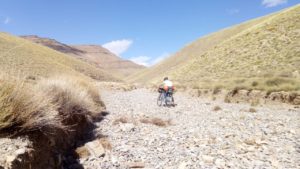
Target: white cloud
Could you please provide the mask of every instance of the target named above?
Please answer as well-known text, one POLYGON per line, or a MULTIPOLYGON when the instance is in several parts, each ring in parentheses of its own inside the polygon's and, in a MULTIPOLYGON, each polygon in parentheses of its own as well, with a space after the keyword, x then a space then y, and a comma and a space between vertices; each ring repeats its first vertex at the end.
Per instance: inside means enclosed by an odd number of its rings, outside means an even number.
POLYGON ((112 41, 102 45, 102 46, 110 51, 115 54, 119 56, 123 53, 127 51, 130 46, 132 45, 133 41, 129 39, 121 39, 123 40, 118 40, 112 41))
POLYGON ((11 18, 9 17, 5 17, 4 21, 2 22, 5 24, 9 24, 11 22, 11 18))
POLYGON ((230 9, 226 11, 228 12, 227 13, 231 15, 234 15, 240 13, 240 10, 238 9, 230 9))
POLYGON ((129 60, 136 63, 140 65, 147 66, 147 67, 151 65, 150 64, 149 62, 151 61, 151 58, 147 56, 137 56, 139 57, 135 57, 129 58, 129 60))
POLYGON ((170 54, 166 52, 164 53, 158 57, 153 60, 152 61, 152 65, 154 65, 160 62, 170 56, 170 54))
POLYGON ((288 0, 263 0, 262 3, 262 5, 268 8, 270 7, 274 7, 288 2, 288 0))
POLYGON ((158 63, 166 58, 170 56, 170 54, 166 52, 161 55, 155 58, 153 58, 146 56, 141 56, 129 58, 129 60, 130 60, 136 63, 147 67, 152 66, 158 63))

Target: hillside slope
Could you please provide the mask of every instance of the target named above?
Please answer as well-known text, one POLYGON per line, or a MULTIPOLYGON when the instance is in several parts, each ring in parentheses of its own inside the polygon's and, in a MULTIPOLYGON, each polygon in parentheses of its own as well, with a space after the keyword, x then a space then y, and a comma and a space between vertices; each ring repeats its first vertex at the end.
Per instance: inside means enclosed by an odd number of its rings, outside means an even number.
POLYGON ((78 55, 82 58, 86 59, 91 62, 94 63, 100 67, 110 71, 111 72, 121 75, 123 77, 125 77, 140 71, 141 70, 145 68, 144 66, 140 65, 128 60, 125 60, 117 56, 101 46, 97 45, 73 45, 72 47, 79 50, 85 52, 78 55))
POLYGON ((92 65, 72 57, 43 46, 36 44, 24 39, 10 35, 6 33, 0 32, 0 71, 10 75, 34 78, 39 76, 46 77, 51 76, 57 74, 69 74, 77 76, 86 76, 90 77, 94 79, 108 81, 114 81, 119 80, 103 70, 96 67, 92 65))
POLYGON ((300 4, 286 10, 241 24, 201 38, 187 46, 173 56, 169 58, 157 65, 133 76, 127 79, 131 82, 160 82, 163 76, 169 76, 174 80, 181 83, 192 84, 199 87, 211 87, 217 85, 222 85, 226 87, 237 85, 248 86, 253 83, 253 87, 263 88, 266 87, 264 81, 272 80, 270 83, 276 87, 280 85, 279 83, 290 82, 288 89, 299 89, 299 81, 298 81, 300 69, 300 14, 300 4), (256 83, 262 82, 261 85, 256 83))
POLYGON ((83 60, 91 64, 93 64, 100 68, 102 68, 117 76, 122 77, 124 77, 130 75, 139 71, 145 67, 134 63, 128 60, 125 60, 117 56, 101 46, 97 45, 67 45, 57 41, 53 39, 45 38, 33 35, 28 35, 30 36, 20 36, 23 38, 47 47, 51 48, 58 51, 83 60))

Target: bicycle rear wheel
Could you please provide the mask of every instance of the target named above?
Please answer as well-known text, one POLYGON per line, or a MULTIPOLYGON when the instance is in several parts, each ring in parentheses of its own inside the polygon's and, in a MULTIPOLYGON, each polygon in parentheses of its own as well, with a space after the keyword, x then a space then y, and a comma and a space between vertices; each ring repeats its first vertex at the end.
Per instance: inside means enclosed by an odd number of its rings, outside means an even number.
POLYGON ((164 98, 162 97, 164 97, 163 93, 160 93, 157 100, 157 104, 158 106, 162 106, 163 104, 164 98))

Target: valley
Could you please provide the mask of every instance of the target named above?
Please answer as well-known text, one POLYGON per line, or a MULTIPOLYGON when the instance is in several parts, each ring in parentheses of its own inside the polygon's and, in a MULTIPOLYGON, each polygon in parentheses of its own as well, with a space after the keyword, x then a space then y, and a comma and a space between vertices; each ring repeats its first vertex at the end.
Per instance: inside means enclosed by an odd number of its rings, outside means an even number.
MULTIPOLYGON (((93 12, 92 19, 79 17, 89 12, 83 12, 72 20, 63 20, 73 25, 72 30, 66 28, 70 24, 63 24, 56 30, 57 22, 68 15, 68 9, 57 19, 52 18, 56 13, 46 16, 55 24, 34 33, 24 28, 25 34, 19 35, 23 30, 15 23, 20 20, 12 20, 8 17, 1 23, 5 28, 0 34, 0 169, 122 169, 143 168, 147 169, 268 168, 300 168, 300 3, 284 9, 266 12, 268 15, 249 20, 201 37, 194 41, 182 46, 180 50, 168 57, 160 56, 153 57, 160 50, 178 43, 168 33, 176 34, 177 41, 188 39, 188 33, 194 29, 186 27, 182 30, 178 28, 173 30, 169 27, 161 29, 155 27, 163 25, 165 15, 155 19, 159 24, 155 25, 147 21, 155 11, 144 10, 131 16, 133 28, 123 20, 128 11, 135 12, 135 6, 126 6, 127 11, 122 13, 115 12, 118 5, 102 6, 103 1, 96 12, 111 11, 103 17, 93 12), (157 106, 158 90, 159 85, 168 96, 167 90, 174 94, 175 106, 157 106), (76 41, 65 33, 70 31, 83 31, 76 41), (84 29, 85 23, 98 26, 96 33, 90 34, 93 26, 84 29), (149 38, 146 45, 143 38, 137 38, 143 31, 149 38), (62 42, 87 42, 89 39, 91 44, 80 43, 68 44, 62 42), (49 35, 56 33, 57 40, 43 35, 49 35), (117 24, 113 27, 108 27, 117 17, 117 24), (158 41, 168 39, 168 45, 158 41), (117 31, 114 35, 104 32, 117 31), (165 37, 161 37, 159 33, 164 32, 165 37), (125 35, 133 38, 122 39, 125 35), (140 46, 130 46, 138 42, 140 46), (121 14, 114 18, 114 13, 121 14), (136 18, 139 14, 144 18, 136 18), (110 41, 112 37, 119 39, 110 41), (180 34, 186 35, 180 39, 180 34), (126 51, 131 47, 132 51, 126 51)), ((74 6, 78 11, 94 3, 74 6)), ((241 11, 227 12, 232 18, 241 11)), ((190 23, 181 16, 175 19, 190 23)), ((59 2, 66 6, 71 5, 59 2)))

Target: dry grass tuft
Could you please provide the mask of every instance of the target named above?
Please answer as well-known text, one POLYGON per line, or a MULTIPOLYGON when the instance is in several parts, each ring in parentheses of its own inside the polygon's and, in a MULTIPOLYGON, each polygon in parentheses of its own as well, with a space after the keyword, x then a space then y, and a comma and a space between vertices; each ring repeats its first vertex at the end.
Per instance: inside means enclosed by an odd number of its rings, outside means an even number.
POLYGON ((122 123, 129 123, 129 119, 127 117, 123 116, 124 117, 120 117, 116 119, 113 121, 113 125, 116 125, 122 123))
POLYGON ((223 109, 219 106, 214 106, 213 111, 218 111, 223 109))
MULTIPOLYGON (((80 125, 88 123, 92 123, 92 121, 97 119, 101 116, 100 112, 104 109, 100 97, 99 92, 91 86, 87 87, 78 82, 85 80, 72 77, 59 77, 41 80, 34 84, 27 84, 19 80, 15 80, 9 79, 5 76, 1 76, 0 85, 0 132, 3 134, 7 133, 24 134, 39 131, 49 136, 54 134, 58 131, 69 132, 74 125, 80 125)), ((90 82, 86 81, 87 85, 90 82)))
POLYGON ((259 99, 255 99, 251 101, 251 106, 258 106, 260 104, 260 100, 259 99))
POLYGON ((100 138, 99 140, 104 149, 109 150, 113 149, 112 148, 112 146, 108 138, 104 137, 106 138, 100 138))
POLYGON ((224 99, 224 102, 227 103, 231 103, 231 101, 228 95, 226 95, 224 99))
POLYGON ((215 86, 213 90, 213 95, 217 94, 221 92, 222 86, 218 85, 219 86, 215 86))
POLYGON ((8 77, 0 83, 0 131, 13 131, 13 133, 21 133, 34 131, 38 130, 42 130, 45 132, 49 132, 49 130, 54 128, 59 129, 65 129, 65 128, 60 121, 56 109, 56 105, 51 104, 48 97, 41 91, 36 91, 31 89, 22 82, 18 82, 17 80, 9 80, 8 77))
POLYGON ((85 118, 91 121, 98 118, 100 115, 100 113, 103 109, 103 104, 100 99, 99 91, 90 85, 82 79, 77 79, 74 77, 58 77, 54 78, 41 80, 36 86, 36 89, 42 91, 51 99, 51 103, 59 107, 57 110, 61 116, 65 119, 64 122, 69 123, 76 123, 82 119, 79 118, 85 118), (67 119, 72 121, 65 120, 67 119))
POLYGON ((249 111, 249 112, 254 113, 258 111, 254 108, 250 108, 249 111))
POLYGON ((84 146, 82 146, 78 148, 74 151, 77 153, 77 154, 79 158, 86 158, 90 156, 91 155, 87 148, 84 146))
POLYGON ((214 101, 217 99, 214 95, 212 98, 213 102, 214 101))
POLYGON ((139 120, 141 121, 139 122, 146 124, 151 124, 161 127, 165 127, 171 125, 171 120, 165 120, 158 118, 143 118, 139 120))

